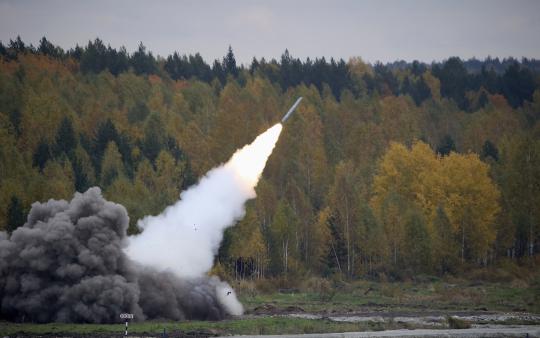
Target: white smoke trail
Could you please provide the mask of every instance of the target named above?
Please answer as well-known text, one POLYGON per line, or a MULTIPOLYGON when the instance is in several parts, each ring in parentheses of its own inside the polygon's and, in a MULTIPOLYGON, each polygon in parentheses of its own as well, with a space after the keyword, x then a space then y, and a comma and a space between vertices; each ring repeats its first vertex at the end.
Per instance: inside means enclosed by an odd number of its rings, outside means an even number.
POLYGON ((197 278, 207 273, 211 268, 225 229, 244 216, 244 205, 247 200, 255 197, 255 187, 282 130, 282 124, 276 124, 258 137, 250 144, 237 151, 228 162, 208 172, 196 185, 181 193, 179 201, 168 207, 159 215, 146 217, 139 221, 138 226, 144 230, 141 234, 130 237, 126 252, 130 258, 142 264, 162 270, 168 270, 182 278, 197 278))

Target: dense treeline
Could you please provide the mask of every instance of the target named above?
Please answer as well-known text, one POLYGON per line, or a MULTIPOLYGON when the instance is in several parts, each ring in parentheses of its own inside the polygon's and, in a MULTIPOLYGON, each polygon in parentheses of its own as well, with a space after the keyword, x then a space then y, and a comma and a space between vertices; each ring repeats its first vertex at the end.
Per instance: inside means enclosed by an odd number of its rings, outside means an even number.
POLYGON ((246 277, 308 273, 324 275, 339 273, 352 278, 383 273, 397 277, 418 273, 459 273, 464 267, 494 265, 504 259, 522 260, 540 251, 540 78, 535 60, 508 61, 504 70, 493 68, 493 58, 471 70, 459 57, 432 64, 370 65, 355 57, 347 62, 321 59, 300 61, 285 51, 280 61, 254 60, 249 67, 238 66, 231 47, 223 59, 208 65, 200 55, 155 57, 142 44, 131 56, 125 49, 115 50, 98 39, 65 52, 43 38, 36 49, 18 39, 0 47, 0 225, 9 231, 23 224, 32 201, 68 197, 93 185, 101 186, 107 198, 125 205, 131 217, 130 231, 136 231, 135 222, 144 215, 157 213, 178 198, 179 192, 278 120, 297 95, 306 97, 297 114, 288 122, 257 188, 258 197, 248 203, 246 217, 227 232, 217 258, 216 270, 235 276, 246 277))
MULTIPOLYGON (((512 58, 502 60, 489 58, 482 62, 475 59, 463 61, 456 57, 452 57, 442 63, 434 63, 430 66, 416 61, 410 64, 403 61, 384 65, 378 62, 370 72, 364 72, 362 60, 355 60, 361 64, 360 69, 351 69, 343 59, 337 61, 332 58, 329 62, 324 58, 308 59, 303 62, 297 58, 293 58, 286 49, 279 61, 254 58, 249 66, 250 76, 256 72, 268 79, 273 83, 279 83, 282 90, 302 84, 316 86, 322 94, 323 84, 329 85, 334 96, 339 100, 341 92, 346 88, 357 97, 366 94, 371 95, 389 92, 395 95, 408 94, 419 104, 429 97, 429 90, 422 76, 431 66, 431 72, 441 83, 441 96, 454 100, 461 109, 468 111, 476 110, 485 103, 487 94, 502 94, 513 108, 521 106, 524 100, 532 101, 532 94, 539 84, 535 82, 535 75, 540 69, 540 61, 523 58, 520 62, 512 58), (403 79, 398 79, 395 70, 407 70, 411 72, 403 79), (467 97, 468 92, 481 90, 481 98, 467 97), (354 75, 362 77, 364 87, 360 86, 354 75)), ((62 60, 71 58, 79 62, 81 73, 97 73, 107 70, 115 76, 131 69, 136 75, 147 74, 167 75, 174 80, 186 80, 194 78, 209 83, 215 80, 225 84, 227 76, 231 75, 244 85, 246 80, 244 66, 237 65, 231 46, 222 61, 216 59, 211 67, 198 53, 194 55, 181 55, 176 52, 165 59, 157 58, 141 43, 135 52, 129 55, 124 47, 117 50, 106 45, 98 38, 89 42, 85 48, 78 46, 67 51, 53 44, 44 37, 40 40, 38 48, 26 44, 18 37, 6 46, 0 41, 0 55, 7 59, 16 59, 19 54, 39 54, 62 60)))

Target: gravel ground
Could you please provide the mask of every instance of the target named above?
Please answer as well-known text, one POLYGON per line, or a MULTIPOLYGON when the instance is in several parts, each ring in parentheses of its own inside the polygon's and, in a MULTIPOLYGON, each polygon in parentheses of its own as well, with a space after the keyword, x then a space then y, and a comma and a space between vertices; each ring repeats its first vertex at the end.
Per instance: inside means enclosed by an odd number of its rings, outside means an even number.
MULTIPOLYGON (((256 336, 262 338, 271 338, 275 337, 286 338, 322 338, 326 337, 331 338, 363 338, 368 337, 372 338, 379 337, 423 337, 421 338, 442 337, 476 338, 485 337, 540 337, 540 326, 530 326, 526 325, 518 326, 509 326, 503 325, 498 327, 476 328, 456 330, 449 329, 435 330, 429 329, 407 330, 394 330, 370 332, 358 332, 336 333, 314 334, 286 335, 274 335, 256 336)), ((228 336, 228 338, 244 338, 248 336, 228 336)))

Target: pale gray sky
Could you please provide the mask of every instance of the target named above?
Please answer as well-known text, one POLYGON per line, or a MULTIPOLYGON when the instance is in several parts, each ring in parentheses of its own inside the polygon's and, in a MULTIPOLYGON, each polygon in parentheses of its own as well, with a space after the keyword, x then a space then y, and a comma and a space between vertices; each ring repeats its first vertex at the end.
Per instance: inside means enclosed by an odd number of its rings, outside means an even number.
POLYGON ((65 48, 86 44, 88 40, 98 37, 115 47, 125 46, 131 53, 141 40, 153 53, 165 56, 176 50, 183 54, 199 52, 209 64, 216 58, 221 58, 231 43, 238 61, 246 63, 253 57, 278 58, 287 47, 292 55, 303 59, 323 56, 347 59, 352 56, 359 56, 368 61, 420 60, 424 61, 441 60, 452 56, 484 58, 489 55, 503 57, 511 56, 540 58, 540 1, 530 0, 501 1, 497 0, 409 1, 388 0, 368 1, 319 1, 315 0, 297 1, 211 1, 207 0, 173 1, 100 0, 96 1, 68 0, 0 0, 0 39, 5 43, 19 34, 25 42, 36 44, 42 36, 65 48))

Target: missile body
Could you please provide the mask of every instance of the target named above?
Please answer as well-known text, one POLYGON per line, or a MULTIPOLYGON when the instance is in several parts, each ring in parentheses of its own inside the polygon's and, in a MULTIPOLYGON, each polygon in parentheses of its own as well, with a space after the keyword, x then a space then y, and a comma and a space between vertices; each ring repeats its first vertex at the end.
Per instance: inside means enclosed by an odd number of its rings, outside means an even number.
POLYGON ((284 116, 281 121, 281 123, 284 123, 292 114, 296 108, 299 104, 302 99, 302 97, 299 97, 284 116))

